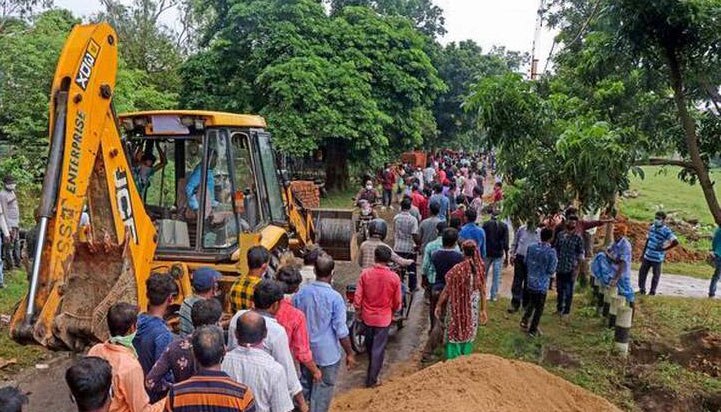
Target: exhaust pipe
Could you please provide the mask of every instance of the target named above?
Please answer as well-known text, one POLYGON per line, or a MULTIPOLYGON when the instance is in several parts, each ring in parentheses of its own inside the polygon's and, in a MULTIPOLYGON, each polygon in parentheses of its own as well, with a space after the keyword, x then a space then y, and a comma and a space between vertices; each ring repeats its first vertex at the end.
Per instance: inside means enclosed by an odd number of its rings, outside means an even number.
POLYGON ((62 158, 65 141, 65 132, 68 97, 68 91, 58 91, 56 95, 55 119, 48 163, 43 183, 43 189, 39 210, 39 230, 36 242, 32 269, 27 300, 25 324, 29 324, 35 312, 35 298, 37 293, 43 246, 46 240, 48 223, 53 214, 53 210, 57 202, 58 188, 62 164, 62 158))

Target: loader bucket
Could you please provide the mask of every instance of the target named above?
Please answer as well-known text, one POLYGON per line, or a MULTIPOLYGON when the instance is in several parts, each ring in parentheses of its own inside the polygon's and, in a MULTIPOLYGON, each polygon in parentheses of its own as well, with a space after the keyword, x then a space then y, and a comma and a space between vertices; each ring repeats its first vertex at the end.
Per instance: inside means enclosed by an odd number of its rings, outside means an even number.
POLYGON ((312 213, 316 234, 316 243, 321 247, 336 260, 344 261, 348 261, 352 260, 352 247, 355 234, 353 222, 353 209, 312 209, 312 213))

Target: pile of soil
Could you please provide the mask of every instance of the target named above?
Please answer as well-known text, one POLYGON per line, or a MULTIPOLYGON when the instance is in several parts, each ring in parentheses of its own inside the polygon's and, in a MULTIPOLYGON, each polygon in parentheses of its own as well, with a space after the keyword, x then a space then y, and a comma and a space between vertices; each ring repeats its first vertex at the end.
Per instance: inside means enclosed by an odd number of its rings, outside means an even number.
MULTIPOLYGON (((619 216, 618 220, 627 224, 629 229, 628 237, 632 244, 633 261, 639 261, 642 259, 642 254, 645 247, 649 228, 649 223, 627 220, 619 216)), ((691 263, 704 261, 709 257, 709 252, 688 249, 682 245, 677 246, 666 253, 665 262, 682 262, 691 263)), ((686 227, 683 231, 679 225, 670 224, 669 226, 677 233, 682 234, 690 239, 692 237, 686 227)), ((596 235, 596 239, 602 241, 605 236, 605 226, 599 229, 596 235)), ((698 234, 695 234, 696 238, 698 238, 698 234)))
POLYGON ((712 332, 705 328, 689 332, 681 336, 681 343, 682 347, 672 358, 677 362, 693 370, 701 372, 715 378, 721 378, 721 335, 712 332))
POLYGON ((334 402, 332 410, 340 412, 381 411, 387 412, 402 411, 436 411, 473 412, 482 410, 505 411, 619 411, 611 403, 546 371, 539 366, 525 362, 510 360, 491 355, 476 354, 446 362, 439 363, 408 376, 393 380, 375 389, 357 389, 337 397, 334 402))

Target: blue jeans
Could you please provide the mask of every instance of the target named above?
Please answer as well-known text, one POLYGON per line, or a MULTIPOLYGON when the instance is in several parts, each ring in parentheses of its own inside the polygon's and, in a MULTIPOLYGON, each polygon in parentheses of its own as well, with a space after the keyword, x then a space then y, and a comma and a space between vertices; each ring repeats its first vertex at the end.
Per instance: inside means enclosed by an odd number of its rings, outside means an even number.
POLYGON ((310 372, 305 366, 301 365, 301 375, 300 379, 303 390, 304 397, 309 404, 309 412, 325 412, 329 410, 339 369, 342 361, 339 361, 333 365, 323 366, 318 366, 322 373, 322 378, 320 382, 313 382, 312 376, 310 372))
POLYGON ((491 289, 490 294, 491 299, 495 299, 497 295, 500 288, 502 269, 503 258, 492 258, 489 257, 485 258, 486 272, 486 278, 488 278, 489 271, 493 270, 493 277, 491 289))
POLYGON ((710 286, 709 291, 709 297, 714 297, 716 294, 717 286, 718 282, 721 277, 721 256, 716 255, 714 260, 715 266, 714 272, 712 277, 710 286))

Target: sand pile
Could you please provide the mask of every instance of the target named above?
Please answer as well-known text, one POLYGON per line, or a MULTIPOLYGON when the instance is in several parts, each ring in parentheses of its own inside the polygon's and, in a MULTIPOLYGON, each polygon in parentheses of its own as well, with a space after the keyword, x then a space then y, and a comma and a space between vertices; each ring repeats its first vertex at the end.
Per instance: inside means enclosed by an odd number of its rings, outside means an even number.
POLYGON ((491 355, 476 354, 471 356, 436 364, 413 374, 386 383, 376 389, 357 389, 336 397, 332 410, 337 412, 374 411, 390 412, 399 411, 434 411, 472 412, 485 410, 494 411, 585 411, 619 411, 611 403, 546 371, 537 365, 524 362, 509 360, 491 355))

